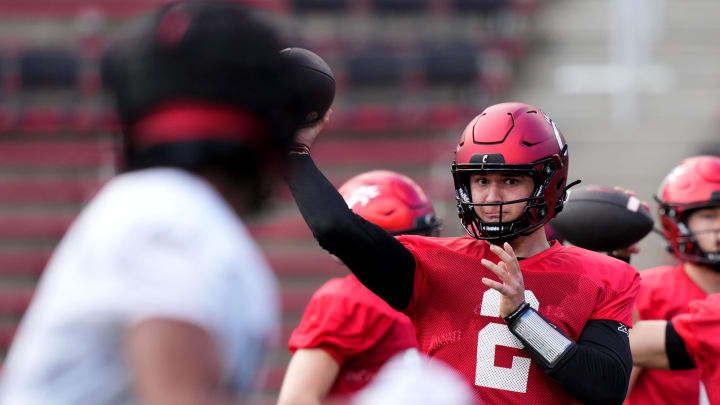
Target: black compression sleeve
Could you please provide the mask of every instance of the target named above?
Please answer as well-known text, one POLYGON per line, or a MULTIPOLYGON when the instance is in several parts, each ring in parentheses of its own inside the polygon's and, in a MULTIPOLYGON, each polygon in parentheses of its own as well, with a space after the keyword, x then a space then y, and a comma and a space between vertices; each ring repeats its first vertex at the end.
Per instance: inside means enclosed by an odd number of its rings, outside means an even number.
POLYGON ((629 343, 629 338, 625 326, 615 321, 605 320, 589 320, 572 352, 557 365, 550 370, 544 371, 575 398, 585 404, 622 404, 626 395, 632 364, 632 360, 629 343))
POLYGON ((684 341, 675 330, 672 322, 667 322, 666 331, 665 335, 666 339, 665 344, 666 352, 669 362, 670 370, 682 370, 695 368, 695 365, 688 353, 684 341))
POLYGON ((291 155, 288 183, 301 213, 320 246, 339 258, 358 278, 368 288, 394 308, 403 309, 408 305, 413 294, 415 259, 411 252, 390 234, 380 227, 365 220, 351 211, 341 196, 315 165, 309 155, 291 155))

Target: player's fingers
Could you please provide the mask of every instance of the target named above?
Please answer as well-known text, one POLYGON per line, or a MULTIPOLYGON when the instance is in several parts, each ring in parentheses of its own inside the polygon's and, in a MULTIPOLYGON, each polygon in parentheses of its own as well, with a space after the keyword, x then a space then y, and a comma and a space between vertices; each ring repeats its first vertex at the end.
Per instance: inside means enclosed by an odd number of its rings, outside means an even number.
POLYGON ((513 248, 508 242, 504 242, 503 249, 509 259, 510 260, 504 260, 507 265, 508 272, 514 276, 518 275, 521 276, 521 273, 518 260, 513 248))
MULTIPOLYGON (((515 267, 515 262, 517 261, 514 255, 514 252, 508 252, 507 250, 495 245, 491 245, 491 251, 495 254, 507 265, 506 269, 510 269, 515 267)), ((512 270, 511 273, 515 273, 512 270)))
POLYGON ((494 263, 491 261, 486 259, 482 259, 481 264, 498 276, 502 281, 506 283, 510 283, 511 281, 509 273, 505 269, 501 268, 498 264, 494 263))
POLYGON ((507 295, 507 293, 504 284, 502 284, 494 280, 487 278, 483 277, 481 280, 484 285, 497 291, 503 295, 507 295))

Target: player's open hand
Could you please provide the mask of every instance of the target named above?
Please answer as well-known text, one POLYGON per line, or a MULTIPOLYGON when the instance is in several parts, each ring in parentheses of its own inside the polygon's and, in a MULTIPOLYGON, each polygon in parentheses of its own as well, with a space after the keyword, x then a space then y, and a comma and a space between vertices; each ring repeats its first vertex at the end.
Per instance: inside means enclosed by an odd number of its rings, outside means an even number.
POLYGON ((295 138, 295 142, 307 146, 309 149, 315 139, 329 121, 333 111, 331 108, 326 113, 322 120, 320 120, 313 126, 299 129, 296 134, 295 138))
POLYGON ((490 250, 502 260, 496 264, 486 259, 482 259, 481 263, 487 268, 499 277, 502 283, 483 277, 482 281, 487 287, 492 288, 501 293, 502 297, 500 305, 500 317, 506 317, 525 301, 525 293, 524 282, 517 258, 512 247, 507 242, 501 247, 496 245, 490 244, 490 250))

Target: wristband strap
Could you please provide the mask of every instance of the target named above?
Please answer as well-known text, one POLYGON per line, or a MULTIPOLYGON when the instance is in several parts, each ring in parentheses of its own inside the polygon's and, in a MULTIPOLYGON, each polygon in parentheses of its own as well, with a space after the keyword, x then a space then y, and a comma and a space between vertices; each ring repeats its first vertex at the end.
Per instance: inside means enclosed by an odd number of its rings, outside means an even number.
POLYGON ((525 301, 522 302, 514 311, 505 317, 503 317, 503 320, 508 324, 509 324, 520 315, 523 311, 527 310, 530 306, 530 304, 525 301))

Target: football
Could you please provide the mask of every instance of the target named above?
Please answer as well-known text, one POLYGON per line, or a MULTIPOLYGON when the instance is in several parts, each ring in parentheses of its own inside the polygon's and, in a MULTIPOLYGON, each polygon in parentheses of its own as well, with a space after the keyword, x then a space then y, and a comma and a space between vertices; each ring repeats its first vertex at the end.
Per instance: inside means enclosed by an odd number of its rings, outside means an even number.
POLYGON ((596 251, 608 252, 626 248, 636 243, 646 236, 653 228, 653 220, 649 211, 637 197, 629 195, 622 191, 595 185, 591 185, 569 191, 563 210, 550 223, 551 227, 565 240, 577 246, 596 251))
POLYGON ((290 65, 291 82, 293 87, 291 90, 295 96, 296 103, 293 109, 299 126, 306 127, 314 125, 324 116, 334 100, 336 83, 331 68, 322 58, 313 52, 303 48, 294 47, 285 49, 280 52, 290 65))

